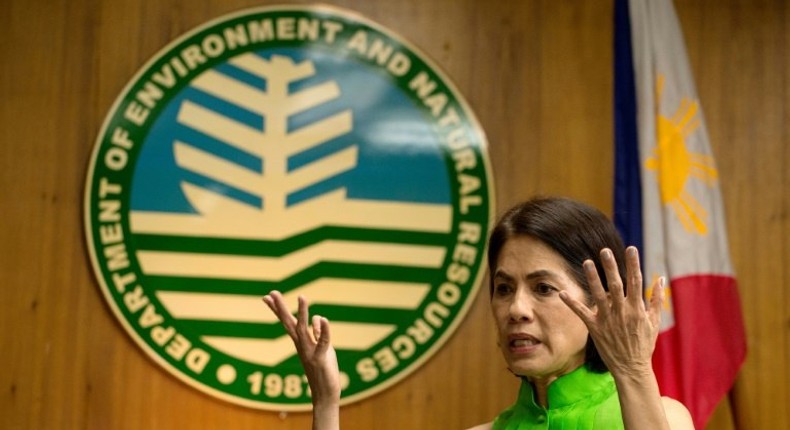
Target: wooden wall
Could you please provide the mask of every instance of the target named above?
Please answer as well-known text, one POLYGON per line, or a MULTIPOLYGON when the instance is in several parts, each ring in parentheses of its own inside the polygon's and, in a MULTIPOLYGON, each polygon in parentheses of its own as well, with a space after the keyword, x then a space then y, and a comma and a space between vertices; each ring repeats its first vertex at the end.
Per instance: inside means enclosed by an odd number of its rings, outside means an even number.
MULTIPOLYGON (((241 0, 6 0, 0 12, 0 341, 0 429, 307 429, 310 421, 306 414, 282 414, 245 409, 203 395, 163 371, 131 341, 104 303, 91 272, 83 239, 81 205, 86 167, 101 122, 121 89, 144 62, 171 40, 196 25, 228 12, 269 2, 241 0)), ((500 210, 535 193, 569 195, 608 210, 611 206, 612 142, 611 2, 596 0, 487 1, 469 0, 327 0, 365 15, 411 40, 445 69, 471 104, 488 135, 500 210)), ((734 263, 739 277, 750 351, 733 397, 741 429, 790 428, 790 240, 790 110, 787 106, 790 86, 790 7, 781 0, 676 0, 720 172, 734 263)), ((344 429, 458 429, 489 420, 513 400, 518 382, 508 374, 495 348, 486 295, 482 292, 464 323, 444 348, 421 369, 386 392, 342 409, 344 429)), ((732 409, 725 402, 718 408, 708 429, 734 429, 732 409)))

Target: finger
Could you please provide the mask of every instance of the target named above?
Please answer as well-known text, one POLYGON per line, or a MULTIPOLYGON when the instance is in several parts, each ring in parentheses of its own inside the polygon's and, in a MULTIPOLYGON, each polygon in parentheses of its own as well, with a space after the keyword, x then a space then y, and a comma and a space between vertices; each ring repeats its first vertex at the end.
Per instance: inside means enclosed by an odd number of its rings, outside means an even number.
POLYGON ((266 295, 262 297, 262 301, 268 306, 270 310, 274 311, 274 305, 271 296, 267 295, 266 295))
POLYGON ((623 283, 618 270, 616 261, 611 250, 605 247, 600 254, 609 289, 609 294, 612 301, 612 308, 620 308, 622 305, 625 299, 623 287, 623 283))
POLYGON ((263 297, 264 304, 265 303, 268 307, 279 319, 278 306, 274 299, 271 295, 267 295, 263 297))
POLYGON ((313 335, 314 339, 319 340, 322 334, 321 321, 321 317, 318 315, 314 315, 312 318, 312 327, 313 335))
POLYGON ((586 260, 583 264, 584 271, 589 285, 590 285, 590 292, 597 307, 599 312, 605 315, 609 312, 609 307, 610 307, 606 293, 603 287, 595 265, 592 260, 586 260))
POLYGON ((289 312, 288 307, 282 295, 279 291, 273 291, 267 296, 270 300, 263 299, 269 306, 281 322, 287 332, 292 339, 296 340, 296 327, 297 321, 295 317, 289 312))
POLYGON ((319 331, 319 335, 316 336, 317 344, 315 352, 319 355, 325 354, 329 348, 331 344, 330 333, 330 327, 328 319, 323 317, 319 317, 318 324, 320 326, 319 331))
POLYGON ((626 265, 627 287, 627 296, 626 300, 643 311, 645 307, 643 296, 643 279, 640 264, 638 251, 635 247, 631 246, 626 249, 626 265))
POLYGON ((262 298, 263 301, 272 312, 273 313, 277 316, 277 312, 276 307, 271 296, 267 295, 262 298))
POLYGON ((561 299, 575 314, 579 316, 588 328, 594 323, 596 315, 588 306, 580 302, 574 298, 569 295, 566 291, 562 291, 558 294, 561 299))
POLYGON ((662 276, 657 279, 652 287, 652 295, 650 298, 650 302, 648 312, 648 316, 651 322, 656 326, 660 325, 661 317, 661 312, 664 300, 665 300, 664 296, 665 278, 662 276))
POLYGON ((296 326, 297 335, 303 339, 309 339, 309 326, 308 321, 309 311, 309 307, 306 300, 303 296, 299 296, 298 299, 297 325, 296 326))
POLYGON ((280 292, 275 290, 271 292, 268 296, 271 300, 276 312, 279 316, 284 310, 289 315, 291 314, 288 311, 288 306, 286 305, 284 296, 280 292))

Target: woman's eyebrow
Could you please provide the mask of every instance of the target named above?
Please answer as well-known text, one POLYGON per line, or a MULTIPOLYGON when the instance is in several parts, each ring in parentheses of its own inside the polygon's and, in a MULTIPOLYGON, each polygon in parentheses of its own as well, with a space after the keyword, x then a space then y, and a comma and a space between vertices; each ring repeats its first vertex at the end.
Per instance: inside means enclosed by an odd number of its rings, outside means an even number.
POLYGON ((538 270, 533 272, 532 272, 527 275, 526 279, 531 280, 545 278, 551 278, 555 279, 559 277, 556 273, 549 270, 538 270))
POLYGON ((504 272, 500 269, 497 269, 495 273, 494 274, 493 278, 501 278, 505 280, 510 281, 514 280, 515 278, 504 272))
MULTIPOLYGON (((537 270, 527 274, 526 279, 531 280, 547 278, 556 279, 559 277, 557 273, 549 270, 541 269, 543 270, 537 270)), ((493 278, 500 278, 509 281, 513 281, 515 278, 498 268, 494 274, 493 278)))

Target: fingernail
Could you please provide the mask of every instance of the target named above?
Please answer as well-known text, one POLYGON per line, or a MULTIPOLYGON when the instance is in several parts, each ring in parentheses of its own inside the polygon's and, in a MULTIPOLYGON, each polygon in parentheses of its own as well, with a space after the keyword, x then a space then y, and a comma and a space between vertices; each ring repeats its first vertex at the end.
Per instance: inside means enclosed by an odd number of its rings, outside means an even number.
POLYGON ((612 254, 610 250, 608 249, 604 249, 602 255, 603 253, 603 258, 607 259, 611 259, 612 258, 612 254))
POLYGON ((628 255, 632 257, 636 256, 636 248, 634 247, 628 247, 626 251, 627 251, 628 255))
POLYGON ((583 264, 584 269, 589 272, 594 272, 595 270, 595 266, 592 260, 585 260, 583 264))

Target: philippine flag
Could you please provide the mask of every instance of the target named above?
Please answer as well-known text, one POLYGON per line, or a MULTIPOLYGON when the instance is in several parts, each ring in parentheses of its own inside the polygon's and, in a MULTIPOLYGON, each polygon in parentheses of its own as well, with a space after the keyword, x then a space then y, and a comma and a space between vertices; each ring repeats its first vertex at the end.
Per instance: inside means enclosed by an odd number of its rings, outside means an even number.
POLYGON ((653 362, 662 394, 680 400, 690 409, 697 428, 703 429, 715 407, 732 386, 746 353, 745 335, 737 286, 729 255, 723 209, 718 181, 719 173, 713 159, 678 20, 671 0, 615 0, 615 221, 626 243, 641 246, 646 283, 662 275, 668 278, 667 302, 662 315, 662 325, 653 362))

